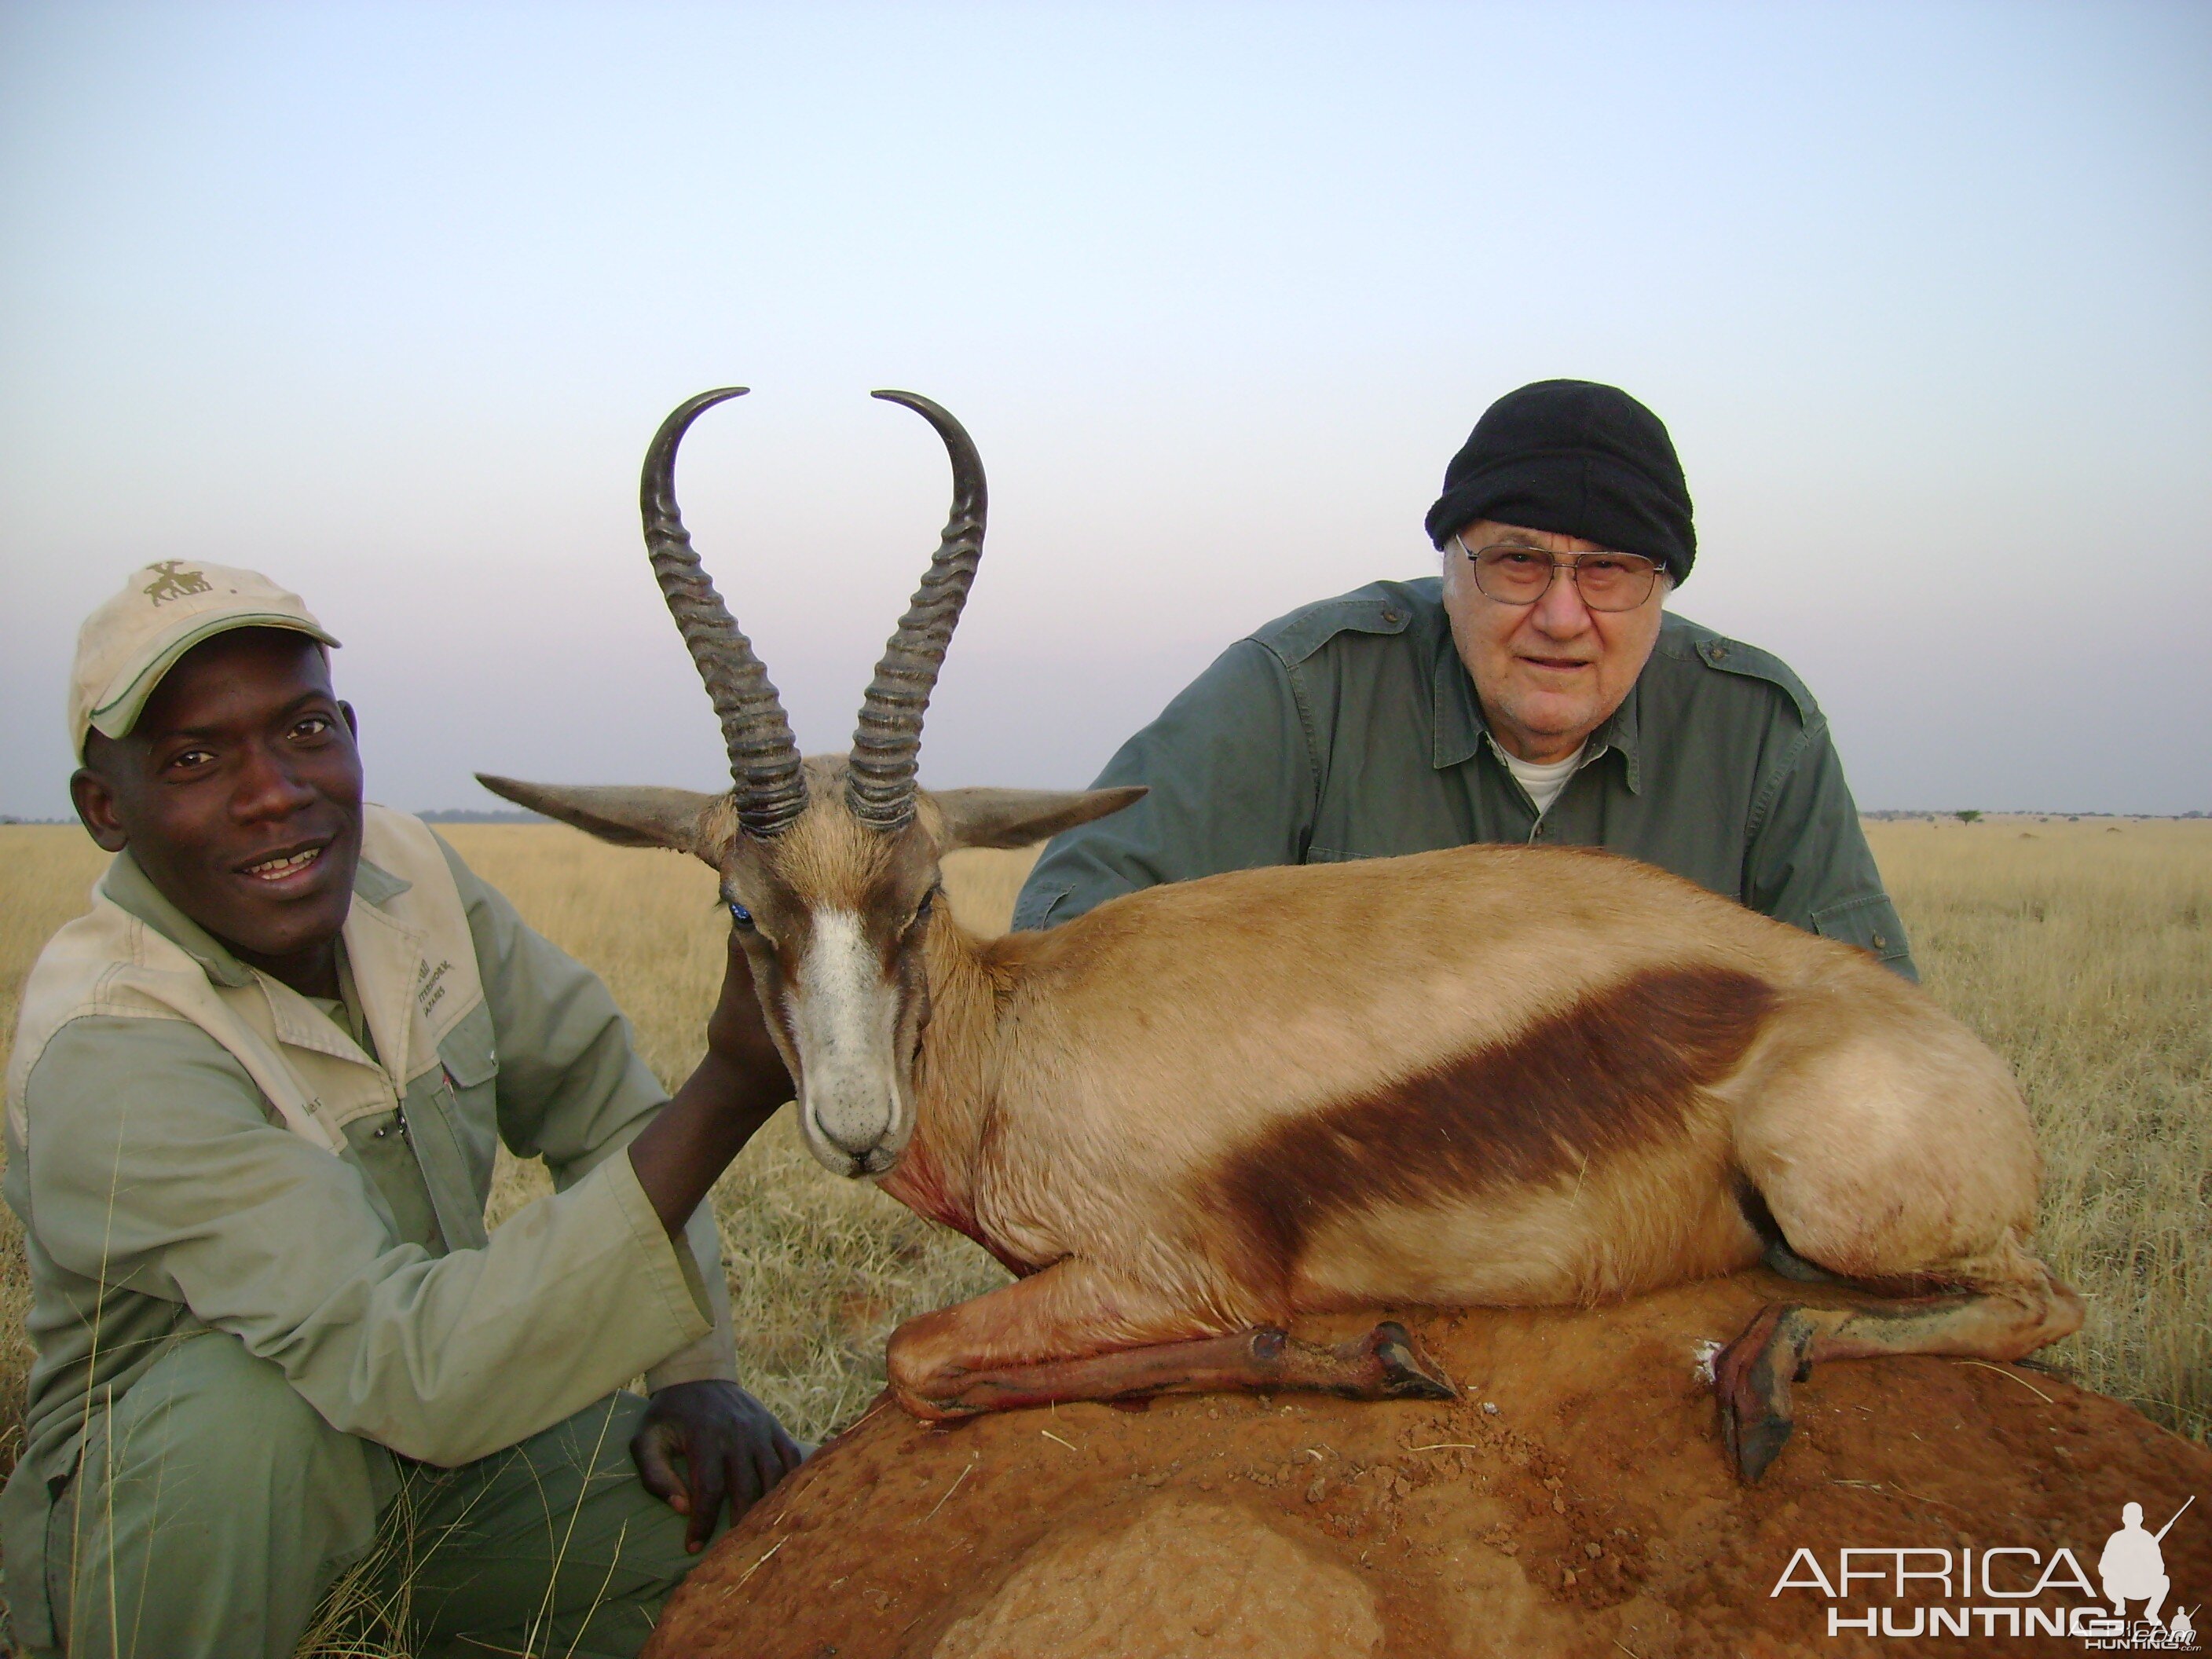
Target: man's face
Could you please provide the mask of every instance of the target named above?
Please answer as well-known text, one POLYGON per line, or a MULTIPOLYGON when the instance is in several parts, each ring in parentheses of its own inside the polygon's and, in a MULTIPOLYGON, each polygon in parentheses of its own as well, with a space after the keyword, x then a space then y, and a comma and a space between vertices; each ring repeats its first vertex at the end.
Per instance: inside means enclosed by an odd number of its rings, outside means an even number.
POLYGON ((1457 651, 1473 678, 1492 732, 1510 754, 1538 763, 1566 758, 1621 705, 1656 645, 1669 580, 1662 574, 1647 600, 1632 611, 1591 611, 1563 570, 1534 604, 1517 606, 1494 601, 1480 592, 1466 549, 1513 544, 1563 556, 1608 550, 1595 543, 1568 535, 1477 520, 1446 545, 1442 591, 1457 651))
POLYGON ((90 736, 86 766, 71 779, 76 811, 98 843, 111 853, 127 848, 160 891, 189 917, 252 963, 289 980, 326 957, 349 912, 361 841, 362 777, 351 709, 336 700, 325 654, 313 641, 295 632, 250 628, 222 634, 190 651, 165 677, 129 736, 115 740, 90 736))

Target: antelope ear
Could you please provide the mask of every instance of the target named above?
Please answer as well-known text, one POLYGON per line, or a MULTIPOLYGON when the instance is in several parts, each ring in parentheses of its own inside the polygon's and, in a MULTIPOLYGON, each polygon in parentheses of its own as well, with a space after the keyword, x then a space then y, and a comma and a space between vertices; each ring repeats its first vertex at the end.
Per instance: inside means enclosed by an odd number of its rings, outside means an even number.
POLYGON ((690 853, 715 866, 718 848, 709 830, 708 815, 726 797, 671 788, 648 787, 545 785, 479 774, 477 781, 496 795, 572 825, 617 846, 659 848, 690 853))
POLYGON ((1145 786, 1132 786, 1085 792, 1037 791, 977 787, 932 792, 930 797, 943 817, 943 846, 946 851, 962 848, 1019 848, 1132 805, 1149 792, 1145 786))

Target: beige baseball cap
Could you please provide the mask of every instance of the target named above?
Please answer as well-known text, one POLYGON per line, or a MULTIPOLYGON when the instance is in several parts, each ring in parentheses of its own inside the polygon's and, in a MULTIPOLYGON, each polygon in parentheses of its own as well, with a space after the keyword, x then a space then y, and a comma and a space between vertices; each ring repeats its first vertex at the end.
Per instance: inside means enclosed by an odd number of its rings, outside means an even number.
POLYGON ((128 734, 165 674, 191 648, 220 633, 240 628, 276 628, 302 632, 331 647, 340 644, 307 609, 301 598, 252 570, 171 558, 132 572, 120 592, 92 611, 80 629, 70 680, 68 710, 70 743, 81 762, 89 730, 114 739, 128 734))

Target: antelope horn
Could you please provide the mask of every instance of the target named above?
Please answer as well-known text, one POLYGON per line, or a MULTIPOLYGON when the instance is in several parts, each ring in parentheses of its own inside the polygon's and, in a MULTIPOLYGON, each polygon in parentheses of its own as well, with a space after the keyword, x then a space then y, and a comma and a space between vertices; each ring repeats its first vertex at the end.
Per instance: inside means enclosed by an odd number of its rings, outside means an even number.
POLYGON ((747 387, 729 387, 703 392, 687 400, 668 416, 648 447, 641 478, 641 507, 644 538, 656 579, 702 678, 722 726, 741 826, 747 834, 763 838, 776 836, 799 817, 806 804, 800 757, 776 690, 701 564, 680 515, 673 483, 674 462, 682 438, 698 414, 717 404, 746 394, 747 387))
POLYGON ((892 832, 913 817, 918 753, 924 714, 980 558, 987 509, 985 477, 975 447, 958 422, 937 404, 913 393, 883 390, 871 395, 916 410, 935 428, 949 451, 954 481, 952 501, 939 547, 906 614, 888 643, 860 710, 848 772, 848 799, 854 816, 873 830, 892 832))

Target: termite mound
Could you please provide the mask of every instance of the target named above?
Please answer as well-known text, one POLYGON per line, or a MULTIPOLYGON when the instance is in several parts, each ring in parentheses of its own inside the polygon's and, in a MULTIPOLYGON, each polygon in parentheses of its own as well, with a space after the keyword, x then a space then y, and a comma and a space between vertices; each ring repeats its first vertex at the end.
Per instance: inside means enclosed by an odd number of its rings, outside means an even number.
MULTIPOLYGON (((1737 1485, 1721 1448, 1699 1345, 1732 1339, 1765 1301, 1823 1299, 1763 1274, 1742 1274, 1595 1310, 1479 1310, 1401 1317, 1464 1391, 1457 1404, 1358 1404, 1305 1395, 1176 1397, 1135 1412, 1090 1404, 999 1414, 933 1429, 883 1403, 722 1538, 670 1603, 647 1655, 675 1659, 1152 1659, 1193 1653, 1287 1659, 1467 1659, 1541 1655, 1649 1659, 1873 1652, 1884 1642, 1827 1632, 1828 1602, 1817 1589, 1772 1591, 1802 1547, 1835 1574, 1839 1548, 2029 1549, 2045 1563, 2066 1547, 2094 1583, 2099 1553, 2131 1500, 2155 1528, 2193 1492, 2200 1501, 2164 1540, 2169 1614, 2212 1600, 2212 1454, 2048 1371, 1932 1357, 1826 1364, 1797 1392, 1797 1438, 1756 1488, 1737 1485)), ((2082 1638, 1982 1636, 1923 1641, 1916 1652, 2078 1654, 2082 1638)), ((1935 1591, 1894 1601, 1857 1586, 1843 1613, 1966 1603, 1935 1591)), ((1370 1313, 1301 1328, 1331 1340, 1372 1323, 1370 1313)), ((2052 1593, 2045 1608, 2092 1599, 2052 1593)))

